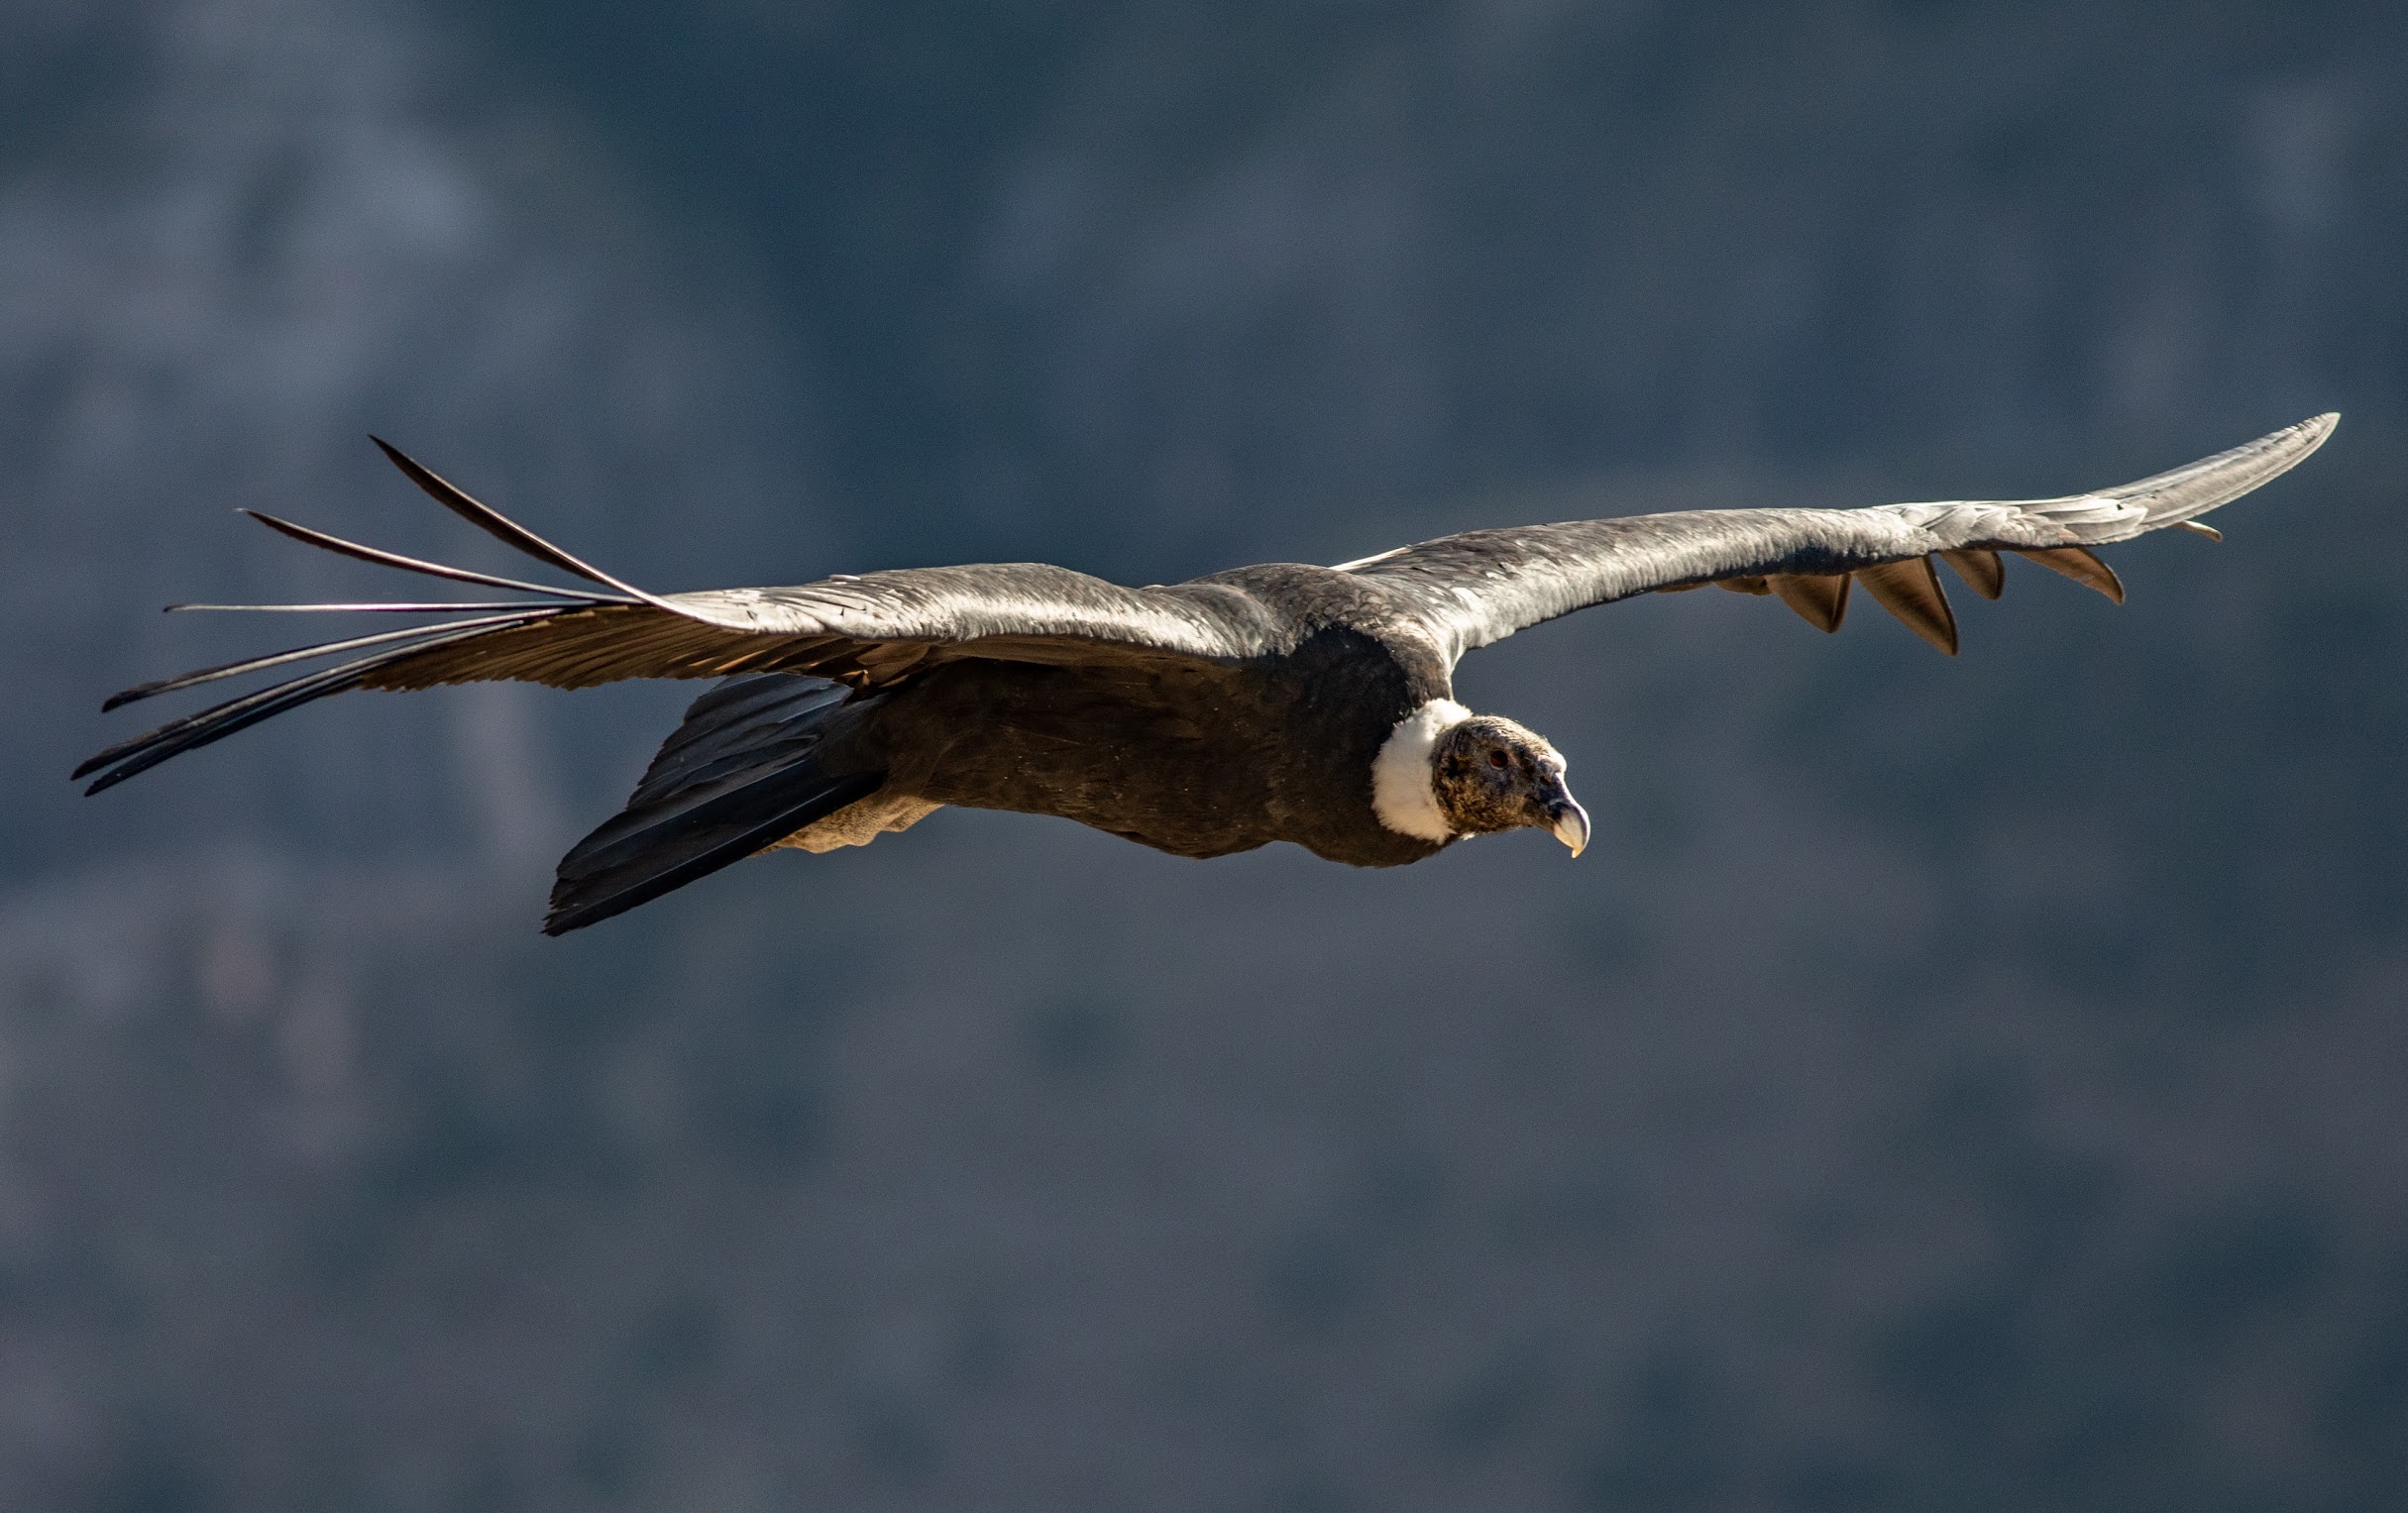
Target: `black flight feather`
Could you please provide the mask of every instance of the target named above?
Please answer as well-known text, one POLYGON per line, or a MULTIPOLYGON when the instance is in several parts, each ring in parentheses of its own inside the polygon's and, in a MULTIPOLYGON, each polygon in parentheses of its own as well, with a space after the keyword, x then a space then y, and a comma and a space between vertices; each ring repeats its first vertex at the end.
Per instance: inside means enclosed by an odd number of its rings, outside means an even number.
POLYGON ((174 756, 208 744, 272 716, 323 697, 357 687, 371 672, 426 649, 488 633, 493 627, 481 623, 462 628, 433 627, 426 638, 284 682, 171 721, 99 752, 76 768, 70 777, 78 780, 103 768, 108 769, 84 790, 87 796, 96 794, 174 756))
POLYGON ((211 611, 216 612, 282 612, 309 613, 355 612, 437 613, 492 611, 513 611, 534 608, 582 608, 593 599, 554 599, 548 600, 396 602, 389 601, 249 604, 215 603, 178 603, 163 606, 164 612, 211 611))
POLYGON ((513 522, 430 471, 383 440, 372 435, 371 439, 396 468, 444 507, 522 553, 574 575, 660 607, 669 607, 655 596, 590 565, 513 522))
POLYGON ((651 600, 594 594, 584 591, 536 584, 445 566, 349 541, 255 510, 243 509, 242 513, 286 536, 327 551, 379 565, 454 581, 532 594, 549 598, 571 598, 590 603, 630 603, 651 600))
POLYGON ((285 664, 396 641, 421 642, 452 631, 528 623, 560 613, 560 607, 541 607, 528 611, 517 606, 500 606, 516 611, 431 625, 424 625, 315 644, 269 655, 250 658, 129 688, 110 697, 102 705, 104 713, 132 702, 194 686, 285 664))

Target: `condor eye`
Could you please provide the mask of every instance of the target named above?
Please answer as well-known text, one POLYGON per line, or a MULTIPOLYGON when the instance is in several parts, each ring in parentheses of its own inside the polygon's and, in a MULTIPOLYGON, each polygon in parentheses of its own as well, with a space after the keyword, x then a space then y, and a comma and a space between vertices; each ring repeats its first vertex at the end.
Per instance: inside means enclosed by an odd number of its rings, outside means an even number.
POLYGON ((1492 751, 1488 757, 1489 766, 1502 770, 1508 766, 1508 759, 1502 751, 1492 751))

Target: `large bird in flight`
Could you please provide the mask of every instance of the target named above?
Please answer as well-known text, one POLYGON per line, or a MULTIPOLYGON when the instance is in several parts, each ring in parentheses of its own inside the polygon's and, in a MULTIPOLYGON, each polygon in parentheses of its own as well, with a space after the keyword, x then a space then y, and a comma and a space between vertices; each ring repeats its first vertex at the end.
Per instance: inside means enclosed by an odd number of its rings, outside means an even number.
POLYGON ((1953 656, 1958 632, 1934 559, 1987 599, 2001 594, 2004 553, 2025 557, 2122 601, 2122 584, 2091 549, 2172 525, 2216 536, 2195 518, 2278 477, 2317 449, 2338 423, 2330 413, 2179 469, 2119 487, 2046 500, 1698 511, 1462 532, 1333 567, 1270 563, 1136 590, 1043 564, 977 565, 837 575, 806 586, 653 594, 592 567, 501 516, 380 440, 391 462, 443 505, 526 555, 597 587, 561 590, 406 558, 261 514, 262 522, 304 543, 374 563, 527 596, 504 601, 172 607, 454 614, 450 620, 325 642, 142 685, 109 699, 106 708, 235 676, 359 654, 177 719, 101 751, 75 771, 94 794, 167 759, 328 694, 510 679, 572 689, 636 678, 724 678, 690 708, 620 811, 562 860, 544 928, 555 935, 616 915, 751 854, 784 845, 821 852, 905 828, 946 804, 1062 816, 1179 855, 1208 858, 1290 840, 1329 860, 1375 867, 1415 862, 1468 835, 1539 827, 1581 852, 1590 823, 1567 787, 1565 757, 1525 726, 1455 703, 1450 674, 1463 654, 1571 611, 1642 594, 1707 586, 1778 598, 1819 629, 1837 631, 1855 586, 1925 640, 1953 656))

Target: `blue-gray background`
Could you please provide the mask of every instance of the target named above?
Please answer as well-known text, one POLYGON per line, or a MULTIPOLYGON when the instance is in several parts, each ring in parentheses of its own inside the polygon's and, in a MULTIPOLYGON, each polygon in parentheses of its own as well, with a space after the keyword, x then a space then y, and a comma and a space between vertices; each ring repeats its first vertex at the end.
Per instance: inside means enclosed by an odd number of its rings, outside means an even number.
POLYGON ((77 1509, 2373 1509, 2408 1498, 2408 11, 2395 4, 1228 4, 6 0, 0 23, 0 1505, 77 1509), (311 708, 84 803, 63 772, 134 721, 94 712, 109 689, 280 639, 293 627, 159 616, 164 600, 364 594, 407 585, 280 543, 228 513, 251 504, 422 554, 507 567, 374 457, 373 428, 573 548, 656 589, 792 581, 866 567, 1033 556, 1143 584, 1264 558, 1331 562, 1450 528, 1670 507, 2051 494, 2140 476, 2331 407, 2348 417, 2324 455, 2223 517, 2228 544, 2157 538, 2118 552, 2128 609, 2022 567, 1950 663, 1869 609, 1827 640, 1769 602, 1701 594, 1586 614, 1473 658, 1458 691, 1558 740, 1600 832, 1579 864, 1536 834, 1482 841, 1403 873, 1356 873, 1283 849, 1201 865, 1039 818, 949 811, 866 851, 759 860, 565 942, 533 933, 551 857, 613 807, 692 688, 362 696, 311 708))

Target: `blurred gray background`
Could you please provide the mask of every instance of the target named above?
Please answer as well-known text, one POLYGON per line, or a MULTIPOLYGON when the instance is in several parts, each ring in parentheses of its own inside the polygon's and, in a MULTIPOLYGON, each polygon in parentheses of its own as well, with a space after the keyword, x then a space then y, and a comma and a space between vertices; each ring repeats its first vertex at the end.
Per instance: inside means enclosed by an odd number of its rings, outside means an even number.
POLYGON ((2408 10, 2394 4, 1788 3, 1127 4, 555 0, 3 0, 0 34, 0 1506, 121 1513, 239 1509, 2381 1509, 2408 1500, 2408 10), (553 856, 615 806, 694 686, 346 697, 82 802, 64 772, 139 719, 95 712, 111 689, 284 640, 292 626, 158 615, 167 599, 370 595, 406 581, 282 544, 228 512, 250 504, 421 555, 508 567, 375 457, 372 428, 571 548, 655 589, 797 581, 866 567, 1036 557, 1142 584, 1258 560, 1335 561, 1458 527, 1680 507, 2052 494, 2140 477, 2331 407, 2348 417, 2325 454, 2221 517, 2228 543, 2152 538, 2117 552, 2129 608, 2024 567, 1995 607, 1959 594, 1966 654, 1943 660, 1868 607, 1829 640, 1767 601, 1699 594, 1589 612, 1472 658, 1458 691, 1562 744, 1600 835, 1579 864, 1538 834, 1481 841, 1405 872, 1351 872, 1286 848, 1198 865, 1051 820, 952 811, 865 851, 758 860, 566 941, 534 933, 553 856))

